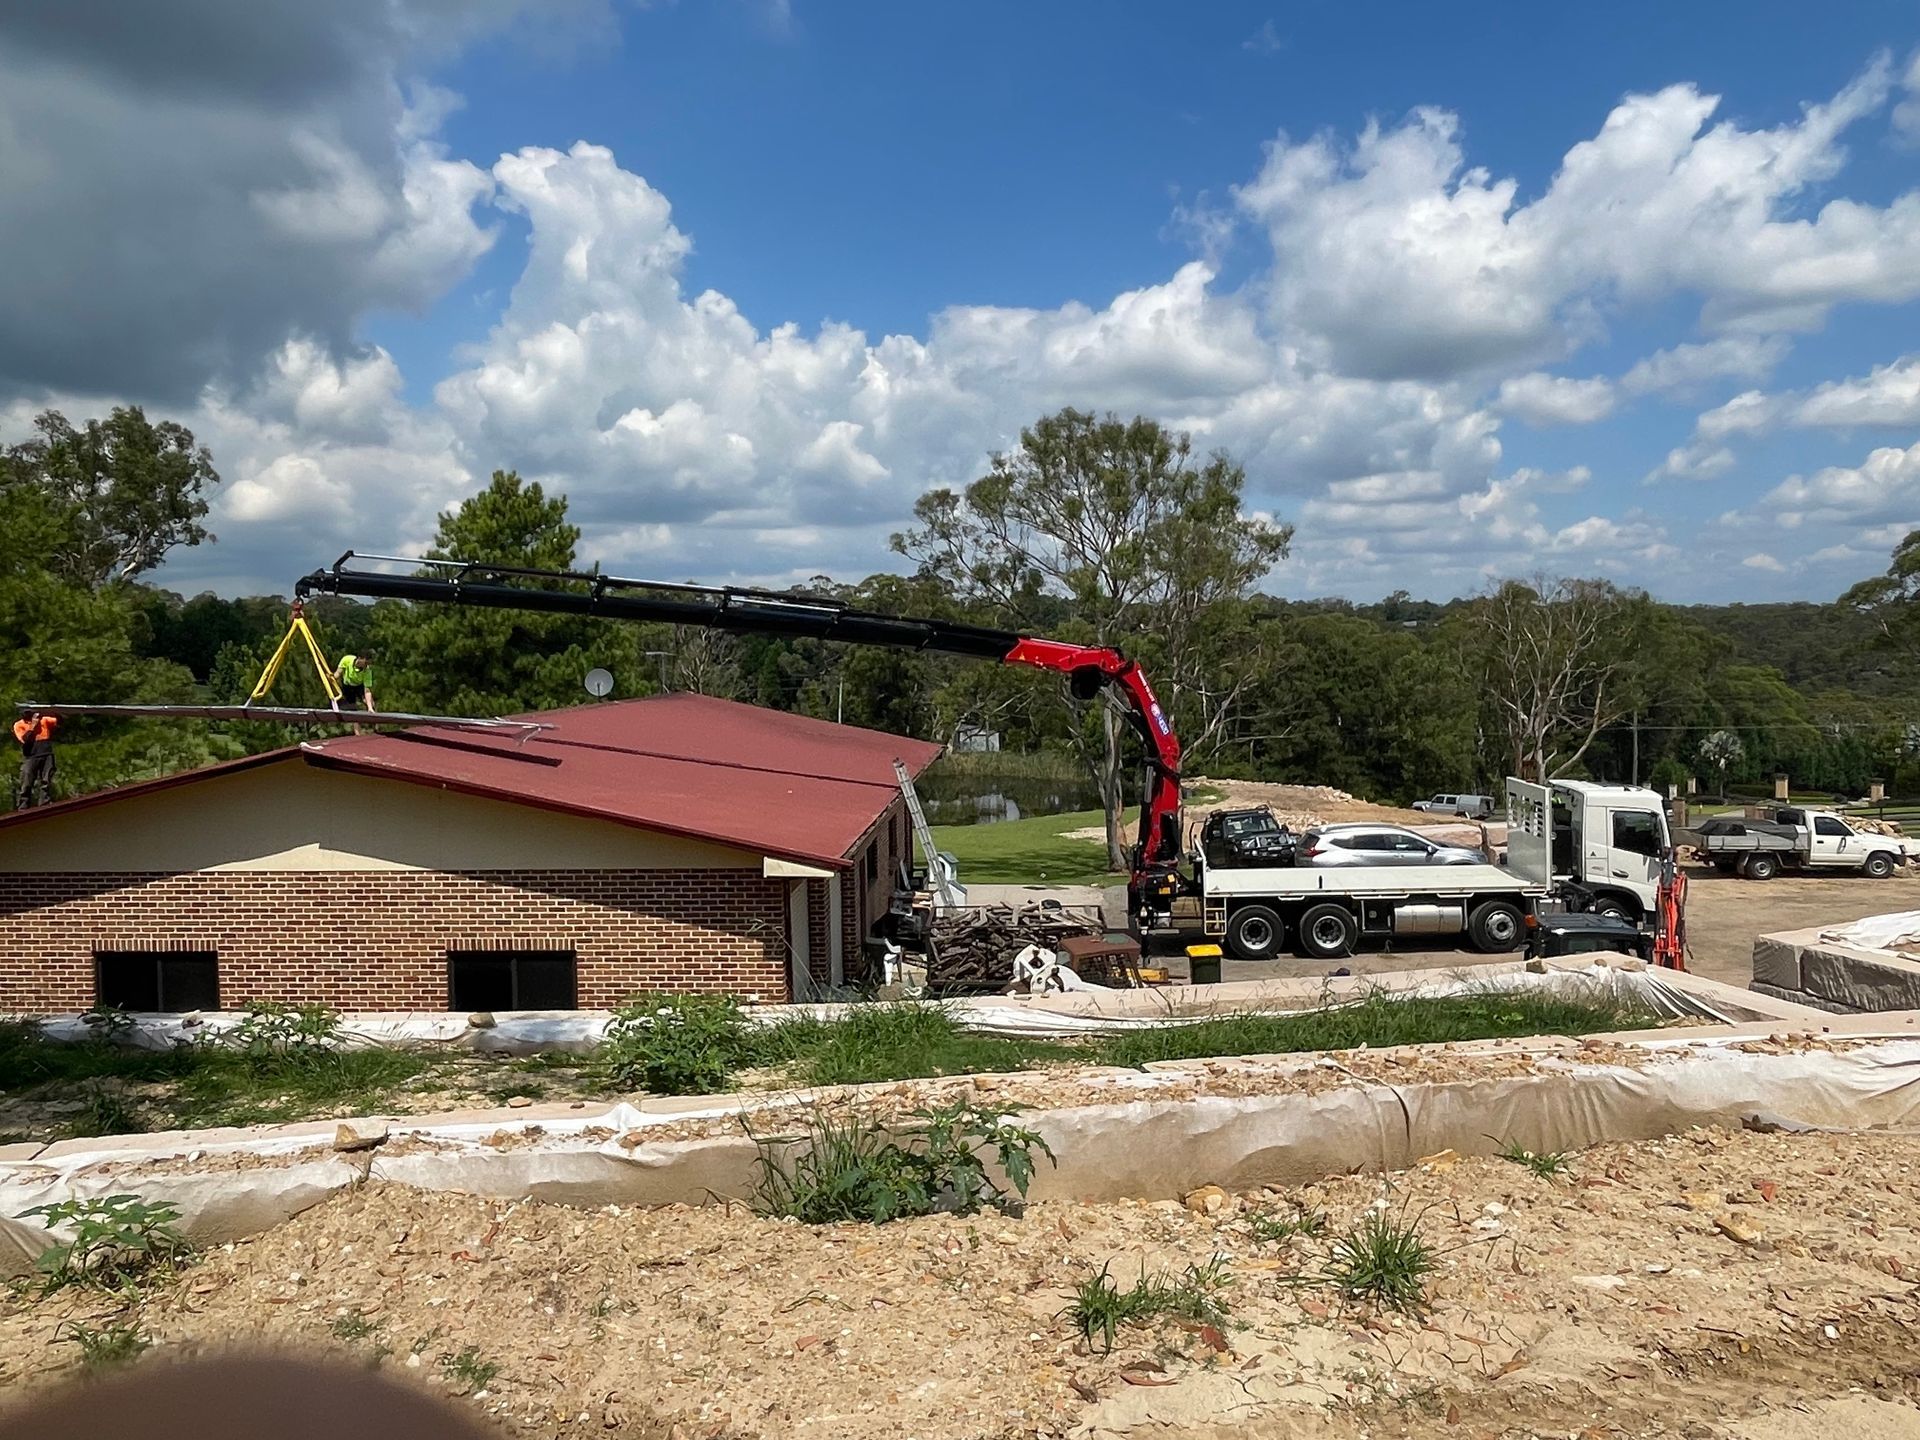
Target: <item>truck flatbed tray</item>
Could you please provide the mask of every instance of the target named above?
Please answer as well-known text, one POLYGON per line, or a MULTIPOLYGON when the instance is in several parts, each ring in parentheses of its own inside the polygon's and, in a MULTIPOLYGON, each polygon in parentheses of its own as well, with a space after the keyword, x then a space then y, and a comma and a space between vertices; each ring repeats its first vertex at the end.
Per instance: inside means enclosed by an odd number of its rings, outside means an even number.
POLYGON ((1489 864, 1317 867, 1309 864, 1286 867, 1206 868, 1206 889, 1210 895, 1223 897, 1248 896, 1305 897, 1317 894, 1360 896, 1383 899, 1410 896, 1460 897, 1503 891, 1516 895, 1545 895, 1550 888, 1506 868, 1489 864))
POLYGON ((1707 852, 1785 851, 1795 849, 1799 842, 1797 827, 1780 823, 1731 817, 1715 817, 1681 831, 1677 838, 1707 852))

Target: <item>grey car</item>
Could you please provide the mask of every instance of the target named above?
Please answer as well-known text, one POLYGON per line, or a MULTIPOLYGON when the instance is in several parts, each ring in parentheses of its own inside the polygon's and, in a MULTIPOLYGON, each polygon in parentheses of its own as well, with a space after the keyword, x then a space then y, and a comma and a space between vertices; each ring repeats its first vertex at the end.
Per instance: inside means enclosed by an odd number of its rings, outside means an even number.
POLYGON ((1403 826, 1355 822, 1320 826, 1304 834, 1299 844, 1299 862, 1317 866, 1459 865, 1487 863, 1487 856, 1478 849, 1442 845, 1403 826))

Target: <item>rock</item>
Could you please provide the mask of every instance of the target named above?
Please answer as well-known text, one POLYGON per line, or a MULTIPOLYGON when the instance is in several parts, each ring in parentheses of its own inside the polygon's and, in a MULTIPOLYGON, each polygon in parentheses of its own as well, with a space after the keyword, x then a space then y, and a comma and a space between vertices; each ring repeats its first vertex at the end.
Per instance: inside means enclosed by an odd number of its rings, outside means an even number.
POLYGON ((1208 1185, 1188 1193, 1184 1198, 1185 1207, 1194 1213, 1210 1216, 1218 1215, 1227 1207, 1229 1200, 1227 1193, 1217 1185, 1208 1185))
POLYGON ((508 1098, 507 1103, 508 1107, 517 1109, 530 1107, 533 1103, 530 1097, 523 1095, 515 1095, 508 1098))
POLYGON ((1623 1287, 1627 1282, 1622 1276, 1612 1274, 1573 1276, 1573 1283, 1598 1290, 1613 1290, 1623 1287))
POLYGON ((374 1148, 386 1142, 389 1137, 389 1126, 385 1120, 347 1120, 338 1124, 332 1148, 339 1152, 350 1152, 374 1148))
POLYGON ((495 1016, 490 1012, 473 1012, 468 1017, 467 1023, 470 1028, 479 1029, 488 1029, 495 1028, 497 1023, 495 1016))
POLYGON ((1757 1224, 1729 1214, 1715 1216, 1713 1223, 1716 1230, 1741 1245, 1754 1245, 1763 1238, 1763 1231, 1757 1224))

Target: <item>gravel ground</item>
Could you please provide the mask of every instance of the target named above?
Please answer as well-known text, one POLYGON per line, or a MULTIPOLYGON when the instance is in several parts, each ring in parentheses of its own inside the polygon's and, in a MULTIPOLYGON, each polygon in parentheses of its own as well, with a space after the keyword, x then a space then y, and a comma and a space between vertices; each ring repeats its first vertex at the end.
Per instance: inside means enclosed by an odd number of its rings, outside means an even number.
MULTIPOLYGON (((1707 1131, 1581 1153, 1552 1181, 1503 1161, 1437 1156, 1399 1177, 1341 1177, 1290 1192, 1213 1198, 1211 1204, 1034 1205, 1024 1217, 934 1218, 887 1225, 810 1228, 713 1208, 590 1212, 364 1186, 255 1239, 216 1251, 132 1312, 165 1358, 246 1344, 377 1366, 457 1401, 511 1433, 838 1437, 1111 1436, 1340 1436, 1454 1433, 1767 1437, 1851 1425, 1863 1437, 1920 1435, 1908 1398, 1920 1353, 1912 1326, 1920 1256, 1920 1139, 1887 1135, 1769 1135, 1707 1131), (1111 1354, 1088 1344, 1062 1315, 1074 1284, 1106 1265, 1117 1279, 1217 1261, 1228 1279, 1224 1323, 1123 1328, 1111 1354), (1412 1222, 1439 1256, 1427 1314, 1381 1312, 1311 1283, 1335 1238, 1373 1207, 1412 1222), (1254 1238, 1251 1215, 1323 1211, 1326 1234, 1277 1242, 1254 1238), (442 1368, 467 1349, 498 1372, 477 1387, 442 1368)), ((61 1327, 102 1321, 116 1306, 72 1294, 0 1308, 0 1393, 42 1387, 74 1359, 61 1327)))

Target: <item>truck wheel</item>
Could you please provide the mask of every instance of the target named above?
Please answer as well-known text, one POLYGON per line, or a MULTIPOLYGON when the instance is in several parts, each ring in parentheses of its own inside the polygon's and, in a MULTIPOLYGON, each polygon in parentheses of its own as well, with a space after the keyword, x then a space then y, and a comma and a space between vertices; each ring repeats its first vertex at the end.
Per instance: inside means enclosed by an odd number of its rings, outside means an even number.
POLYGON ((1864 875, 1871 878, 1884 879, 1893 874, 1895 866, 1892 856, 1882 850, 1868 855, 1862 867, 1864 875))
POLYGON ((1283 923, 1277 911, 1262 905, 1247 905, 1235 911, 1229 921, 1225 938, 1228 950, 1238 959, 1252 961, 1272 959, 1281 947, 1283 936, 1283 923))
POLYGON ((1597 898, 1590 907, 1589 913, 1617 918, 1636 924, 1640 923, 1641 915, 1637 907, 1619 897, 1610 895, 1597 898))
POLYGON ((1473 912, 1468 921, 1468 935, 1474 948, 1484 953, 1508 952, 1519 947, 1524 933, 1524 918, 1520 909, 1508 901, 1492 900, 1484 903, 1473 912))
POLYGON ((1341 958, 1351 954, 1358 939, 1359 927, 1354 915, 1343 905, 1329 902, 1313 906, 1301 915, 1298 926, 1298 943, 1302 954, 1308 959, 1325 960, 1341 958))
POLYGON ((1747 857, 1743 871, 1745 878, 1764 881, 1773 878, 1778 872, 1778 863, 1772 855, 1765 853, 1756 853, 1747 857))

